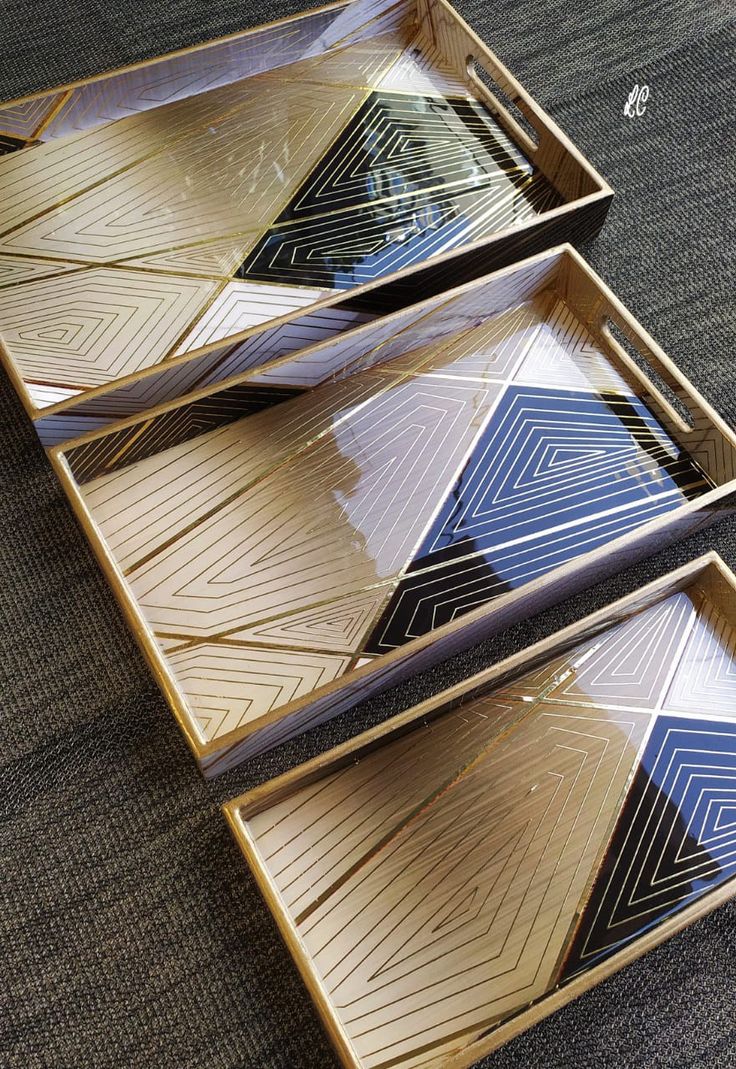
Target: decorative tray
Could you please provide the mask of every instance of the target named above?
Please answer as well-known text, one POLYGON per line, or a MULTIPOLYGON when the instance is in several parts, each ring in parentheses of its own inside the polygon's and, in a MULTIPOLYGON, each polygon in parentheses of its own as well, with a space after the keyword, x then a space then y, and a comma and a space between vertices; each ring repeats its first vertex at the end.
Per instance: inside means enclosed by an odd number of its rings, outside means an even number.
POLYGON ((463 1069, 736 893, 736 578, 712 553, 338 748, 228 804, 226 815, 344 1064, 348 1069, 463 1069))
POLYGON ((203 770, 210 776, 350 706, 357 701, 666 544, 736 507, 736 437, 569 246, 543 254, 304 351, 288 361, 324 383, 265 411, 242 417, 237 385, 92 434, 50 451, 52 461, 203 770), (634 343, 654 380, 613 336, 619 328, 634 343))
MULTIPOLYGON (((0 353, 46 447, 245 371, 354 325, 559 242, 596 233, 613 195, 607 185, 444 0, 356 0, 317 10, 125 70, 0 107, 0 353)), ((251 411, 271 404, 270 390, 254 385, 249 394, 251 411)))

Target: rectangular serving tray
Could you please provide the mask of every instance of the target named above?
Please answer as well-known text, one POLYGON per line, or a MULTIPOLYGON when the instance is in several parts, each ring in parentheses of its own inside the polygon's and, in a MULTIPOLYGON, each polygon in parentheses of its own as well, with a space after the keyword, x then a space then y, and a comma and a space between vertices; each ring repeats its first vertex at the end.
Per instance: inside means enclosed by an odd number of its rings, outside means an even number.
POLYGON ((276 387, 281 374, 322 384, 265 411, 242 417, 237 384, 187 403, 173 403, 50 451, 51 460, 205 775, 213 775, 350 707, 360 700, 613 572, 736 508, 736 438, 576 252, 565 245, 309 348, 262 376, 276 387), (639 355, 632 356, 611 333, 618 330, 639 355))
MULTIPOLYGON (((353 0, 320 9, 77 84, 0 106, 0 337, 0 355, 46 447, 247 371, 325 337, 564 240, 577 240, 598 232, 613 194, 610 188, 445 0, 353 0)), ((272 394, 254 383, 247 395, 252 412, 273 402, 272 394)))
POLYGON ((736 893, 736 577, 713 552, 349 742, 227 804, 224 811, 345 1067, 355 1069, 464 1069, 736 893))

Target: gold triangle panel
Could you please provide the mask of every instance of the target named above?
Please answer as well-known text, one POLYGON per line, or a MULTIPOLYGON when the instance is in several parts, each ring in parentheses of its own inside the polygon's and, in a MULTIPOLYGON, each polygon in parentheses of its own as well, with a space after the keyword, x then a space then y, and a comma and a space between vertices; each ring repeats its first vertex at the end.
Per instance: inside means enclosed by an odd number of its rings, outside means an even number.
POLYGON ((733 716, 736 711, 736 621, 728 618, 717 607, 706 603, 702 605, 689 635, 679 667, 663 700, 664 707, 673 712, 689 712, 700 716, 707 711, 708 716, 733 716))
POLYGON ((168 656, 173 672, 187 696, 187 701, 204 739, 213 738, 259 718, 276 705, 281 705, 334 679, 347 666, 348 658, 314 652, 236 647, 206 643, 198 647, 170 650, 168 656), (213 676, 219 681, 215 691, 212 687, 213 676))
POLYGON ((159 362, 168 352, 173 342, 217 293, 217 283, 209 280, 137 273, 116 268, 95 268, 0 290, 0 327, 5 343, 10 347, 24 375, 31 380, 86 389, 106 383, 159 362))
POLYGON ((287 611, 269 620, 264 620, 256 625, 233 632, 230 639, 264 646, 301 647, 317 650, 321 649, 349 653, 359 650, 362 638, 380 611, 387 596, 385 586, 314 605, 302 611, 287 611))
POLYGON ((250 830, 362 1067, 416 1066, 448 1040, 459 1048, 548 991, 588 881, 625 788, 647 726, 646 713, 619 714, 540 705, 510 723, 507 710, 486 712, 483 700, 426 729, 381 747, 374 757, 290 798, 292 815, 266 812, 250 821, 250 830), (342 823, 341 844, 333 843, 337 823, 342 823))
MULTIPOLYGON (((238 644, 363 657, 391 651, 616 537, 673 511, 710 490, 705 474, 653 415, 628 375, 616 367, 567 302, 548 290, 546 274, 533 271, 526 284, 543 287, 539 295, 483 318, 484 287, 470 289, 357 330, 364 347, 352 348, 348 336, 315 349, 313 367, 330 380, 277 406, 237 419, 237 404, 268 405, 268 392, 296 388, 255 377, 221 404, 182 406, 73 450, 69 459, 91 513, 126 576, 127 586, 149 625, 159 635, 175 636, 190 647, 238 644), (346 377, 324 357, 330 352, 367 366, 346 377), (186 440, 218 419, 237 421, 186 440)), ((600 675, 597 652, 593 648, 574 679, 539 683, 550 703, 578 701, 576 686, 606 697, 611 708, 637 709, 665 696, 655 656, 664 633, 676 647, 691 621, 685 608, 622 626, 616 674, 600 675)))
POLYGON ((155 629, 204 638, 238 630, 265 617, 392 581, 410 560, 414 548, 434 510, 436 497, 455 477, 474 438, 477 425, 490 410, 499 388, 491 383, 482 390, 458 384, 441 385, 420 378, 380 392, 371 405, 354 410, 342 424, 294 456, 249 490, 246 501, 240 493, 231 500, 211 498, 205 518, 193 529, 175 538, 170 530, 162 546, 152 528, 146 551, 147 562, 130 574, 131 587, 155 629), (304 580, 297 589, 293 581, 296 561, 304 580))
POLYGON ((317 441, 368 398, 369 385, 354 378, 343 381, 326 399, 312 393, 304 394, 297 412, 283 405, 260 413, 257 419, 238 420, 182 445, 168 455, 165 482, 159 480, 160 458, 155 456, 108 475, 100 476, 81 489, 92 511, 117 520, 109 524, 106 533, 111 549, 126 570, 171 534, 207 515, 215 501, 225 500, 254 486, 298 451, 306 443, 317 441), (143 511, 151 520, 150 531, 142 530, 138 518, 143 511), (206 482, 207 492, 203 497, 199 492, 206 482))
POLYGON ((177 348, 178 354, 210 344, 230 335, 234 335, 309 306, 331 292, 304 287, 292 288, 284 286, 260 286, 241 281, 233 281, 227 283, 219 292, 192 331, 188 333, 177 348))

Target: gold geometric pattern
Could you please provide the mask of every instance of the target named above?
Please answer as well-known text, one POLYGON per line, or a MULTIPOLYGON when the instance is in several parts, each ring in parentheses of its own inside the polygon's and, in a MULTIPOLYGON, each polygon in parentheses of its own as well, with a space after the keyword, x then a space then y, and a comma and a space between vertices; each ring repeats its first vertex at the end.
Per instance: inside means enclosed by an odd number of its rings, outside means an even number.
MULTIPOLYGON (((240 681, 240 692, 221 694, 218 666, 247 648, 249 666, 258 648, 269 665, 269 649, 330 658, 334 679, 351 670, 359 657, 392 649, 495 597, 554 565, 549 549, 570 559, 591 545, 680 505, 685 492, 700 493, 708 485, 615 369, 569 306, 543 287, 539 297, 488 315, 498 295, 482 287, 432 301, 420 314, 410 309, 396 321, 364 327, 366 341, 356 347, 345 337, 314 351, 314 371, 338 379, 274 408, 267 409, 146 458, 144 426, 125 441, 126 430, 78 449, 71 462, 91 513, 125 575, 127 587, 156 637, 167 640, 167 661, 204 650, 196 676, 176 669, 180 690, 195 717, 203 690, 220 696, 219 717, 210 716, 205 730, 223 733, 226 725, 252 723, 264 702, 247 699, 252 675, 240 681), (341 380, 330 351, 352 360, 353 374, 341 380), (597 393, 617 381, 621 393, 597 393), (95 476, 110 461, 121 469, 95 476), (539 379, 529 383, 529 366, 536 366, 539 379)), ((645 707, 661 682, 651 648, 660 649, 663 631, 675 645, 689 618, 670 609, 622 629, 615 674, 609 649, 602 679, 594 649, 575 680, 541 686, 552 703, 581 699, 574 685, 625 709, 645 707)), ((292 700, 293 677, 279 690, 271 690, 274 709, 292 700)), ((546 275, 533 270, 529 285, 544 283, 546 275)), ((311 694, 314 670, 298 692, 311 694)), ((151 424, 154 440, 164 431, 151 424)))
POLYGON ((386 599, 387 594, 383 587, 375 590, 330 600, 326 604, 310 606, 302 612, 288 612, 234 632, 230 638, 234 640, 267 646, 300 647, 350 653, 357 649, 365 632, 377 615, 386 599))
MULTIPOLYGON (((260 75, 244 87, 217 89, 200 99, 171 104, 164 115, 158 111, 133 117, 85 135, 84 173, 89 153, 97 147, 107 154, 97 162, 86 187, 80 173, 80 189, 58 207, 34 197, 23 207, 26 218, 16 213, 12 230, 0 243, 0 248, 10 252, 107 263, 231 235, 235 247, 249 245, 236 235, 260 232, 272 219, 365 95, 354 89, 312 86, 308 95, 296 84, 281 82, 276 75, 260 75)), ((79 134, 71 139, 39 147, 28 155, 33 165, 23 168, 31 182, 39 171, 47 182, 54 173, 67 180, 78 169, 79 134)), ((0 188, 5 188, 4 172, 0 168, 0 188)))
POLYGON ((208 513, 193 530, 146 547, 147 563, 129 572, 130 585, 155 630, 197 638, 233 633, 252 623, 364 590, 393 579, 405 565, 434 510, 436 494, 456 472, 499 388, 490 385, 484 391, 417 380, 383 391, 365 413, 360 408, 331 433, 293 456, 267 479, 253 487, 246 498, 210 499, 208 513), (305 581, 295 590, 292 579, 297 559, 305 581))
POLYGON ((28 100, 0 107, 0 134, 7 134, 20 138, 29 140, 35 137, 49 115, 63 98, 64 93, 55 93, 42 97, 28 100))
POLYGON ((604 645, 593 642, 589 648, 583 647, 579 657, 571 662, 575 670, 564 680, 545 692, 548 697, 559 701, 581 700, 616 707, 655 709, 662 696, 663 686, 669 675, 671 663, 693 625, 695 611, 689 597, 683 594, 674 597, 647 612, 638 615, 609 634, 604 645))
MULTIPOLYGON (((443 24, 440 38, 427 33, 425 11, 404 0, 355 0, 350 5, 321 10, 0 109, 0 134, 6 141, 0 171, 0 331, 26 383, 31 410, 48 407, 41 432, 45 445, 141 410, 128 388, 161 363, 161 378, 143 387, 143 395, 163 403, 188 381, 168 362, 175 356, 209 357, 203 348, 228 340, 230 349, 271 320, 292 317, 328 295, 378 279, 529 221, 562 202, 559 194, 480 102, 443 24), (303 232, 294 228, 291 207, 320 184, 320 168, 335 164, 336 200, 328 187, 314 194, 325 218, 309 218, 303 232), (73 311, 69 323, 35 326, 37 294, 73 311), (160 323, 153 327, 150 305, 162 299, 163 285, 170 303, 190 308, 185 323, 166 306, 160 323), (371 163, 371 121, 381 124, 383 144, 371 163), (140 328, 144 343, 142 357, 129 353, 128 335, 140 328), (98 318, 105 351, 97 366, 98 349, 88 336, 98 318), (362 154, 355 168, 341 151, 342 136, 362 154), (74 355, 77 329, 83 341, 83 356, 74 355), (359 260, 351 274, 344 261, 355 253, 359 260), (94 408, 80 412, 91 389, 94 408), (33 288, 42 279, 54 284, 46 291, 33 288), (346 187, 352 200, 347 216, 343 199, 346 187), (55 417, 61 412, 76 413, 66 422, 55 417), (198 282, 206 298, 192 296, 198 282), (90 281, 89 296, 79 286, 90 281)), ((201 381, 219 381, 236 367, 226 350, 201 381)), ((452 26, 463 47, 471 41, 459 19, 452 26)))
POLYGON ((253 335, 228 350, 218 366, 214 375, 207 375, 202 379, 204 384, 251 370, 250 381, 274 385, 279 384, 278 367, 284 367, 283 382, 289 385, 314 385, 323 380, 326 374, 317 377, 311 370, 304 371, 313 361, 306 355, 303 363, 301 350, 342 335, 353 327, 371 321, 372 315, 335 305, 315 311, 308 311, 303 315, 253 335), (270 379, 267 372, 260 373, 260 368, 266 364, 273 365, 274 379, 270 379), (293 360, 287 362, 280 359, 296 353, 293 360))
MULTIPOLYGON (((263 388, 246 383, 229 387, 225 390, 191 399, 144 421, 145 434, 135 424, 123 426, 112 436, 113 442, 100 447, 96 438, 81 447, 75 461, 75 474, 80 478, 106 473, 115 468, 116 454, 124 454, 127 462, 140 461, 173 445, 178 445, 252 413, 261 411, 293 397, 296 393, 293 389, 263 388)), ((61 418, 74 419, 73 414, 61 418)))
POLYGON ((736 887, 736 589, 715 603, 703 571, 676 593, 651 593, 642 606, 630 601, 628 618, 599 630, 568 650, 559 640, 554 658, 501 688, 472 680, 464 696, 441 697, 431 713, 417 711, 376 738, 368 732, 335 757, 255 798, 246 795, 227 806, 238 835, 300 957, 334 1035, 338 1028, 354 1069, 421 1069, 448 1064, 465 1066, 494 1048, 495 1029, 536 1004, 536 1018, 544 1012, 544 999, 619 951, 641 952, 640 940, 729 880, 736 887), (710 719, 712 709, 685 707, 698 694, 721 705, 723 715, 710 719))
POLYGON ((98 386, 152 365, 172 355, 290 313, 324 295, 325 291, 232 282, 215 307, 209 307, 223 281, 234 272, 264 226, 268 225, 365 96, 363 89, 311 84, 309 92, 268 72, 250 79, 245 87, 231 85, 37 147, 32 153, 11 155, 0 165, 0 251, 0 283, 13 282, 12 290, 0 290, 0 331, 25 377, 51 385, 98 386), (144 339, 141 353, 129 350, 129 335, 139 331, 144 339), (43 273, 50 277, 41 289, 35 280, 43 273), (195 329, 194 325, 209 308, 208 318, 195 329), (26 259, 27 282, 19 272, 26 259))
POLYGON ((435 341, 408 352, 406 356, 396 357, 388 366, 393 373, 400 374, 418 372, 435 375, 440 378, 449 372, 455 378, 471 381, 504 380, 511 378, 528 350, 534 347, 545 322, 544 308, 532 303, 514 308, 478 325, 459 333, 440 348, 435 341))
POLYGON ((248 239, 239 244, 230 237, 200 242, 195 245, 170 249, 127 260, 127 266, 166 271, 176 274, 188 273, 229 278, 242 261, 244 252, 248 245, 248 239))
POLYGON ((21 282, 25 282, 44 277, 79 270, 79 266, 75 264, 29 257, 18 257, 0 254, 0 289, 21 282))
POLYGON ((99 385, 158 362, 169 350, 172 338, 180 336, 194 315, 215 295, 217 283, 204 279, 173 279, 168 275, 142 274, 114 268, 98 268, 31 282, 0 291, 0 321, 5 342, 11 348, 25 376, 31 380, 49 380, 81 388, 99 385))
POLYGON ((408 46, 378 82, 380 88, 388 91, 418 94, 464 97, 471 97, 467 82, 460 79, 450 65, 446 63, 437 51, 433 54, 423 51, 418 42, 413 46, 408 46))
POLYGON ((541 705, 514 726, 498 731, 508 718, 505 712, 489 717, 482 702, 445 717, 438 730, 415 730, 410 738, 382 746, 379 751, 316 789, 309 788, 290 798, 288 817, 269 811, 250 820, 250 828, 357 1055, 365 1069, 420 1066, 439 1049, 455 1050, 544 993, 549 986, 585 887, 623 793, 648 720, 644 713, 611 713, 541 705), (420 783, 404 773, 407 750, 420 783), (330 849, 339 824, 340 846, 330 849))
MULTIPOLYGON (((241 450, 233 450, 234 466, 223 447, 233 428, 200 437, 189 455, 188 494, 174 462, 168 470, 167 488, 129 478, 138 464, 84 486, 85 496, 126 565, 130 587, 158 636, 179 641, 167 655, 195 718, 217 734, 251 720, 265 705, 247 695, 260 690, 253 672, 222 693, 222 655, 230 665, 238 655, 227 643, 244 640, 255 645, 299 648, 300 654, 281 687, 269 686, 268 697, 275 706, 306 693, 347 670, 350 658, 336 655, 356 651, 392 589, 389 584, 404 566, 433 511, 437 492, 455 475, 499 387, 434 384, 430 379, 403 384, 377 377, 361 385, 380 392, 368 412, 348 407, 330 431, 317 439, 303 433, 270 478, 247 485, 241 450), (203 720, 201 688, 219 695, 220 716, 203 720), (130 508, 133 498, 145 499, 150 522, 142 530, 130 508), (203 497, 201 477, 214 464, 221 476, 203 497), (297 559, 307 580, 297 593, 291 582, 297 559), (319 673, 303 650, 330 650, 318 658, 319 673), (191 650, 205 648, 193 673, 191 650), (306 674, 298 688, 293 675, 301 665, 306 674), (210 684, 199 683, 210 668, 210 684)), ((250 417, 246 425, 266 465, 268 428, 274 421, 274 410, 250 417)), ((150 466, 155 484, 159 483, 157 465, 141 460, 140 469, 150 466)), ((355 393, 355 380, 345 380, 345 395, 355 393)), ((328 427, 328 411, 318 421, 328 427)))
POLYGON ((313 303, 329 292, 304 287, 290 288, 283 286, 264 286, 235 280, 226 284, 213 301, 194 329, 178 346, 177 352, 188 351, 296 311, 313 303))
POLYGON ((169 652, 169 661, 177 680, 186 693, 194 715, 205 740, 239 727, 260 717, 274 706, 284 704, 332 680, 348 666, 349 658, 313 652, 205 644, 195 648, 169 652), (217 678, 217 687, 213 689, 212 680, 217 678))
POLYGON ((530 350, 516 377, 516 381, 532 383, 542 381, 550 385, 577 386, 584 389, 593 386, 602 392, 627 393, 633 389, 631 380, 626 378, 620 369, 615 367, 597 342, 564 301, 557 301, 549 315, 543 329, 544 334, 530 350))
POLYGON ((671 712, 689 712, 701 715, 705 713, 709 716, 734 716, 736 712, 736 623, 727 619, 717 608, 706 603, 702 607, 691 632, 679 667, 664 700, 665 707, 671 712))
POLYGON ((368 40, 356 42, 335 51, 316 55, 291 64, 280 72, 285 79, 302 82, 310 93, 313 85, 347 85, 361 87, 375 87, 381 83, 385 72, 390 69, 403 52, 406 44, 403 34, 391 33, 372 36, 368 40))
POLYGON ((316 394, 307 394, 300 401, 299 411, 292 416, 290 405, 275 408, 226 426, 185 444, 170 453, 165 484, 158 479, 160 459, 156 456, 86 484, 82 491, 91 509, 106 523, 105 538, 122 568, 127 571, 151 552, 152 547, 166 543, 173 533, 199 521, 209 513, 214 501, 223 501, 255 484, 299 450, 301 443, 318 440, 368 396, 368 385, 356 379, 348 379, 325 400, 316 394), (138 520, 142 508, 149 520, 143 530, 138 520), (206 481, 207 494, 199 494, 206 481))
POLYGON ((353 866, 353 851, 363 851, 368 858, 377 854, 383 845, 386 826, 405 824, 420 810, 427 797, 426 775, 432 775, 441 753, 452 754, 448 782, 476 757, 479 731, 490 737, 506 731, 522 715, 517 705, 492 697, 480 697, 471 715, 445 717, 427 723, 424 740, 418 748, 414 735, 393 742, 390 755, 367 756, 352 768, 328 774, 317 792, 306 790, 268 808, 268 816, 254 818, 251 826, 262 854, 290 911, 296 916, 312 912, 315 903, 325 900, 332 887, 345 885, 353 866), (304 829, 303 836, 290 839, 287 830, 294 822, 304 829), (333 820, 333 810, 339 804, 342 819, 338 827, 333 820), (323 845, 319 852, 309 849, 312 837, 323 845))

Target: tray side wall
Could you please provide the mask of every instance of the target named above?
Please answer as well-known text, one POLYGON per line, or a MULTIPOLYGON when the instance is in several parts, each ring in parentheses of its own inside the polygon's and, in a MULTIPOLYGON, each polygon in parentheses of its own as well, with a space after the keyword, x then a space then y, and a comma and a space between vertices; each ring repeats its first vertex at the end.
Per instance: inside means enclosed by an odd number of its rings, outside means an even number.
MULTIPOLYGON (((234 338, 214 350, 156 369, 154 373, 98 392, 95 396, 55 406, 55 411, 36 416, 34 423, 44 448, 51 448, 172 399, 187 401, 200 385, 225 387, 241 374, 252 350, 272 347, 298 354, 312 332, 319 330, 323 338, 343 331, 357 313, 383 315, 398 311, 427 297, 431 297, 568 241, 578 244, 593 238, 601 229, 612 200, 613 194, 595 194, 578 205, 570 205, 546 219, 445 257, 438 257, 436 262, 408 270, 384 282, 350 291, 348 296, 305 314, 279 320, 279 324, 249 333, 240 365, 229 358, 235 346, 234 338)), ((259 370, 265 370, 269 361, 258 361, 259 370)), ((6 366, 13 361, 6 356, 6 366)))
POLYGON ((256 399, 269 391, 280 401, 278 390, 301 392, 308 387, 329 383, 388 362, 401 354, 400 342, 410 336, 410 346, 421 344, 429 331, 433 341, 451 334, 457 329, 451 318, 448 325, 442 320, 446 308, 454 309, 467 298, 482 302, 483 315, 490 316, 504 312, 554 286, 562 264, 570 257, 569 246, 563 246, 525 261, 487 279, 476 280, 424 300, 309 347, 291 357, 281 358, 268 369, 235 377, 215 392, 208 386, 169 403, 153 407, 144 414, 121 421, 61 444, 72 473, 80 484, 187 440, 195 429, 199 433, 234 421, 248 414, 246 404, 251 389, 256 399), (196 428, 189 424, 186 409, 190 404, 197 419, 196 428))
POLYGON ((716 591, 721 603, 730 605, 730 599, 736 596, 736 575, 729 570, 714 550, 698 558, 630 593, 524 649, 487 668, 350 739, 231 800, 223 806, 224 812, 238 812, 243 819, 248 819, 274 803, 282 801, 293 791, 310 785, 315 779, 349 764, 357 757, 370 752, 387 736, 410 730, 418 719, 425 720, 455 709, 461 703, 488 694, 537 668, 585 640, 628 619, 634 614, 678 592, 695 588, 705 591, 712 598, 716 591))
POLYGON ((336 716, 362 701, 496 634, 516 621, 538 613, 613 575, 730 514, 736 513, 736 490, 711 492, 707 505, 654 523, 616 540, 604 551, 596 550, 552 573, 550 578, 534 581, 450 626, 450 633, 427 640, 418 639, 392 654, 377 659, 376 667, 368 666, 356 673, 339 687, 324 689, 328 692, 292 712, 287 709, 262 727, 230 745, 208 746, 198 762, 207 778, 221 774, 242 762, 336 716))
MULTIPOLYGON (((311 342, 349 327, 358 310, 376 315, 392 311, 566 240, 579 242, 595 235, 602 225, 613 193, 563 134, 445 0, 422 0, 393 4, 384 0, 354 0, 352 4, 328 6, 175 57, 163 57, 128 71, 113 73, 105 79, 115 86, 119 79, 140 93, 132 111, 151 107, 144 91, 151 67, 159 78, 170 64, 198 65, 223 51, 223 72, 217 76, 225 81, 280 67, 300 56, 292 53, 295 46, 310 55, 371 36, 410 18, 418 21, 428 54, 454 69, 458 77, 475 84, 477 94, 569 202, 513 231, 503 232, 346 293, 326 299, 249 330, 133 374, 40 409, 35 406, 9 354, 0 344, 0 358, 7 366, 46 449, 174 398, 186 398, 198 387, 228 382, 246 367, 257 349, 259 367, 287 351, 295 352, 311 342), (468 56, 478 57, 537 131, 539 144, 535 145, 491 92, 468 72, 468 56), (280 48, 259 49, 258 43, 281 33, 289 44, 282 56, 280 48)), ((80 99, 76 111, 90 122, 84 99, 99 80, 68 90, 80 99)), ((194 87, 171 89, 165 104, 191 94, 199 84, 195 78, 194 87)), ((124 112, 106 117, 105 122, 126 117, 124 112)))
MULTIPOLYGON (((265 863, 248 823, 260 812, 287 800, 291 795, 338 771, 423 722, 493 689, 510 675, 528 672, 539 663, 681 590, 703 589, 716 592, 732 613, 736 604, 736 578, 713 551, 570 626, 511 658, 390 720, 223 805, 223 813, 313 1001, 327 1033, 336 1048, 342 1064, 350 1069, 361 1069, 361 1063, 343 1029, 329 997, 265 863)), ((442 1063, 448 1069, 465 1069, 539 1021, 734 896, 736 881, 732 879, 610 958, 558 990, 553 990, 502 1024, 488 1036, 479 1039, 442 1063)))

